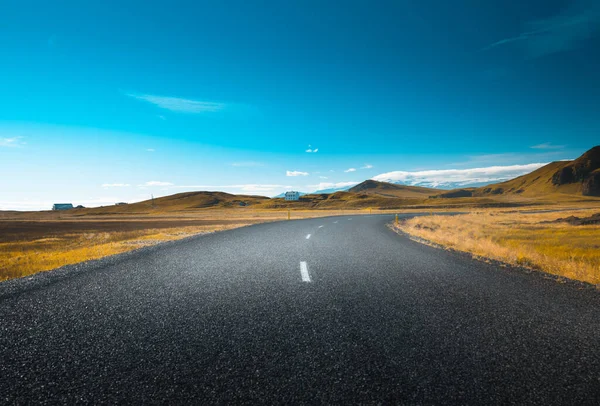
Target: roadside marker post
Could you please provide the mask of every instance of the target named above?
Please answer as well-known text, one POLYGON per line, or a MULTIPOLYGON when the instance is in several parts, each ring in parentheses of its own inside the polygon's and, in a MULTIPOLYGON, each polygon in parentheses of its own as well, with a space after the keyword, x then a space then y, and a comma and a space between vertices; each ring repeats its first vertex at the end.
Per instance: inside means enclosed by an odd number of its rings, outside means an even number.
POLYGON ((288 220, 292 219, 291 218, 291 211, 292 210, 288 209, 288 220))
POLYGON ((398 214, 396 214, 395 217, 395 224, 398 224, 399 222, 398 218, 398 214))

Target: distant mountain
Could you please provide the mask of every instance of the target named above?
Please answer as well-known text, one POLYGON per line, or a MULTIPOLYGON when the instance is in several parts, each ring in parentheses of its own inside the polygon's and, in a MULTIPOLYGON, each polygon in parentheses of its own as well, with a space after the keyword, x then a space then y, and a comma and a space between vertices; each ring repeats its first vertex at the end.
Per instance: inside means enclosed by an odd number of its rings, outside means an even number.
POLYGON ((412 172, 400 171, 395 171, 381 174, 374 177, 373 180, 410 186, 416 186, 447 190, 451 190, 461 188, 475 188, 510 180, 538 169, 547 164, 543 163, 531 163, 531 164, 462 169, 428 170, 412 172))
POLYGON ((417 198, 426 198, 430 196, 439 193, 440 191, 436 189, 416 186, 410 186, 377 181, 373 180, 367 180, 349 189, 349 192, 380 196, 385 197, 417 198))
MULTIPOLYGON (((345 186, 347 187, 336 188, 324 189, 309 193, 301 192, 299 192, 301 196, 319 194, 330 194, 341 191, 345 191, 349 190, 352 186, 345 186)), ((281 198, 285 197, 285 192, 273 197, 274 198, 281 198)))
POLYGON ((421 181, 415 181, 407 182, 391 180, 383 180, 383 182, 392 184, 425 188, 437 190, 438 192, 446 190, 464 189, 467 188, 476 188, 486 186, 493 183, 493 181, 489 182, 463 182, 441 181, 429 181, 425 180, 421 181))

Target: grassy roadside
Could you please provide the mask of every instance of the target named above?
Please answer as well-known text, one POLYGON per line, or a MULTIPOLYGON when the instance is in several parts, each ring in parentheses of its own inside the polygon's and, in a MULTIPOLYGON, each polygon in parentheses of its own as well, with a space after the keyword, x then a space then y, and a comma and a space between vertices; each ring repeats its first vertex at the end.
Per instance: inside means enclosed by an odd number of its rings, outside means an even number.
POLYGON ((163 242, 185 238, 194 235, 212 232, 237 227, 245 224, 238 225, 187 227, 178 227, 158 229, 149 229, 133 231, 124 231, 96 232, 92 231, 82 232, 49 233, 47 237, 38 238, 30 240, 0 243, 0 281, 15 278, 26 276, 42 271, 46 271, 63 266, 104 257, 129 251, 146 246, 153 245, 163 242))
POLYGON ((564 222, 552 222, 558 219, 571 216, 586 217, 596 213, 589 210, 549 213, 497 212, 493 211, 477 212, 453 216, 434 216, 417 217, 400 222, 396 227, 403 232, 440 245, 444 247, 470 253, 475 257, 489 258, 516 265, 524 266, 557 275, 594 284, 600 284, 600 225, 574 225, 564 222))

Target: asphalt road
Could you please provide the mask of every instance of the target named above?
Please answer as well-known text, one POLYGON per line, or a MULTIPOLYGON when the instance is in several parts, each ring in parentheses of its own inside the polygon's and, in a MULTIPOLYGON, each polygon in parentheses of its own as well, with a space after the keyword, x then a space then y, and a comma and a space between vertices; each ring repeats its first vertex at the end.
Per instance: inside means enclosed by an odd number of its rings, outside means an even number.
POLYGON ((560 283, 540 275, 474 261, 463 255, 418 244, 387 229, 390 216, 352 216, 263 224, 194 238, 18 280, 0 284, 0 404, 27 403, 246 403, 292 404, 354 403, 455 404, 598 404, 600 400, 600 292, 571 283, 560 283))

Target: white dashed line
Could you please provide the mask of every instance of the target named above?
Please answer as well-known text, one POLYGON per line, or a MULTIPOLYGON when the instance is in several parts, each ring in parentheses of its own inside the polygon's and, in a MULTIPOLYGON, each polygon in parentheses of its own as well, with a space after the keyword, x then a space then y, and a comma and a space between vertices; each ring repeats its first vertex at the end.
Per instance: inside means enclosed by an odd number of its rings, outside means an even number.
POLYGON ((311 282, 311 279, 309 274, 308 271, 307 263, 305 262, 300 262, 300 269, 303 283, 304 282, 311 282))
POLYGON ((307 240, 310 239, 311 235, 312 234, 308 234, 306 237, 307 240))
POLYGON ((332 222, 335 224, 336 224, 339 222, 337 221, 332 222))
POLYGON ((324 227, 325 226, 321 225, 318 227, 319 229, 324 227))

